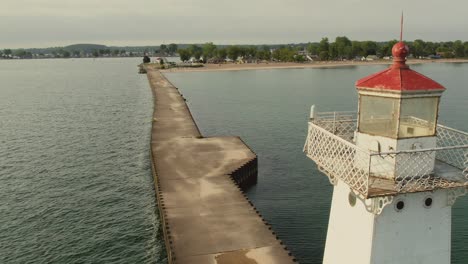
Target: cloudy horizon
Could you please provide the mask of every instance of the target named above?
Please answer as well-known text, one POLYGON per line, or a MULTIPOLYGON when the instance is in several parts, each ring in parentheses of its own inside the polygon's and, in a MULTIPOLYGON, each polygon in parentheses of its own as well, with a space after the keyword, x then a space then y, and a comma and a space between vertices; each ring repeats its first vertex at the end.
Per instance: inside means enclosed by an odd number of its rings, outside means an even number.
POLYGON ((391 1, 359 0, 340 1, 334 0, 271 0, 267 1, 183 0, 164 1, 160 0, 80 0, 2 0, 3 7, 0 11, 0 33, 2 37, 0 48, 42 48, 83 43, 101 44, 111 46, 154 46, 171 43, 199 43, 212 42, 216 44, 281 44, 307 42, 318 42, 323 37, 328 37, 332 40, 337 36, 346 36, 353 40, 364 40, 385 41, 399 38, 400 11, 405 11, 404 40, 422 39, 428 41, 468 40, 467 22, 465 15, 468 3, 460 0, 452 0, 449 4, 442 1, 431 0, 410 2, 399 0, 391 1))

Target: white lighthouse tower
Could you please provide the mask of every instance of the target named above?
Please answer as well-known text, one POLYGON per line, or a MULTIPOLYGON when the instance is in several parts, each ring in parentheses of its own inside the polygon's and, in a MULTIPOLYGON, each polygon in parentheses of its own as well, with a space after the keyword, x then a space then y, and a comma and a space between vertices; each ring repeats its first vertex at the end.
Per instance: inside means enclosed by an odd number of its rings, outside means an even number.
POLYGON ((358 112, 334 112, 318 113, 312 108, 304 151, 329 178, 334 188, 323 263, 331 264, 353 263, 450 264, 451 244, 451 208, 457 197, 466 193, 468 186, 468 133, 449 128, 438 124, 438 106, 444 87, 431 79, 410 69, 405 62, 410 49, 401 41, 392 48, 394 63, 387 69, 359 80, 355 83, 359 97, 358 112))

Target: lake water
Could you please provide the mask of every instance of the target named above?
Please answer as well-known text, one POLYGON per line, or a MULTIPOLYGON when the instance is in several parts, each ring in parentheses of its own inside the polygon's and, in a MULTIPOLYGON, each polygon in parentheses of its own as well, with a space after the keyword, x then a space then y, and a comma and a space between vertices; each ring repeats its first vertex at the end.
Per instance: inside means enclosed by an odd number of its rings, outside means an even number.
MULTIPOLYGON (((248 196, 301 263, 321 263, 326 235, 331 200, 332 188, 327 177, 317 171, 312 161, 306 158, 302 150, 307 131, 307 123, 311 104, 315 104, 319 111, 357 110, 357 95, 354 85, 356 80, 388 66, 362 66, 330 69, 296 69, 220 72, 169 73, 165 75, 177 86, 187 99, 190 108, 204 136, 223 135, 239 135, 259 155, 259 183, 248 191, 248 196)), ((468 64, 425 64, 411 67, 416 70, 431 77, 446 86, 440 108, 440 123, 468 132, 468 74, 468 64)), ((468 196, 458 200, 453 209, 452 252, 452 263, 460 264, 465 263, 468 258, 468 196)))
MULTIPOLYGON (((149 155, 149 142, 152 108, 152 97, 146 77, 136 74, 140 59, 95 59, 0 61, 0 263, 166 263, 155 202, 149 155)), ((326 177, 320 174, 302 152, 307 128, 307 120, 311 104, 316 104, 319 111, 356 109, 356 94, 353 84, 359 78, 381 69, 386 66, 368 66, 333 69, 309 69, 224 72, 168 73, 168 77, 183 93, 204 135, 240 135, 259 156, 259 182, 248 191, 249 197, 301 263, 321 263, 326 233, 332 188, 326 177)), ((467 72, 468 64, 431 64, 412 67, 431 77, 448 87, 443 97, 440 119, 443 124, 468 131, 466 114, 468 109, 467 72)), ((453 212, 453 263, 459 264, 466 263, 468 236, 468 197, 464 197, 455 204, 453 212)))
POLYGON ((152 116, 152 95, 145 75, 138 75, 136 66, 141 59, 77 59, 57 60, 0 61, 0 256, 0 263, 162 263, 166 257, 159 231, 159 221, 156 211, 153 184, 149 156, 150 129, 152 116))

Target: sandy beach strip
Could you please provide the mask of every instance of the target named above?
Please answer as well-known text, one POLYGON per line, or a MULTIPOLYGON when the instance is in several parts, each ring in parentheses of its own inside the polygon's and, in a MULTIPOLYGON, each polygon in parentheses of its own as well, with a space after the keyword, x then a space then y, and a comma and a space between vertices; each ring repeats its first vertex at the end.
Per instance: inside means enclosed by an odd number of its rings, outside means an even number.
MULTIPOLYGON (((237 63, 211 64, 206 64, 202 67, 196 68, 174 68, 162 70, 160 72, 190 72, 213 71, 230 71, 253 70, 283 69, 321 68, 325 68, 346 67, 355 66, 378 65, 388 65, 392 64, 392 60, 379 60, 377 61, 329 61, 302 63, 285 62, 253 63, 235 64, 237 63)), ((468 63, 468 59, 448 59, 426 60, 419 60, 416 59, 412 60, 408 60, 406 64, 416 64, 439 63, 468 63)))

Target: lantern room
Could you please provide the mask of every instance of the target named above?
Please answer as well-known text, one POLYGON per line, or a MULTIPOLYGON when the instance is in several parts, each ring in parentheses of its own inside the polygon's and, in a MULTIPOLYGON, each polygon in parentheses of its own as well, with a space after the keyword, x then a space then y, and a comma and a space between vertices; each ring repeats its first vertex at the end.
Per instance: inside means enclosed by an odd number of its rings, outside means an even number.
POLYGON ((399 42, 392 47, 392 52, 394 59, 394 63, 387 69, 377 73, 361 79, 356 82, 356 86, 359 94, 359 103, 358 132, 372 136, 378 136, 395 139, 401 139, 419 137, 426 137, 435 136, 437 121, 439 100, 442 93, 445 89, 443 86, 429 78, 410 69, 405 63, 407 55, 409 54, 409 48, 403 42, 399 42))
POLYGON ((405 62, 410 50, 401 40, 391 49, 395 60, 390 67, 377 73, 361 79, 355 82, 359 96, 358 112, 318 112, 312 107, 308 130, 308 135, 304 149, 308 157, 315 161, 321 171, 328 175, 330 182, 335 185, 341 180, 347 184, 355 192, 360 194, 363 198, 380 197, 405 193, 430 191, 440 188, 455 188, 468 185, 466 152, 468 147, 468 133, 438 124, 439 101, 445 89, 442 85, 425 76, 410 69, 405 62))

